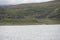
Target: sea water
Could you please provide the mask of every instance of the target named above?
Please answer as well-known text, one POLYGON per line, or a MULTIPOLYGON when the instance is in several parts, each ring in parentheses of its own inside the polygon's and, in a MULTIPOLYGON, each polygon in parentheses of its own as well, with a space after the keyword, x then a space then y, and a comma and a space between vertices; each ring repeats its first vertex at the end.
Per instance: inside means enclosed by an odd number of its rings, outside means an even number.
POLYGON ((60 25, 22 25, 20 26, 0 26, 0 40, 60 40, 60 25))

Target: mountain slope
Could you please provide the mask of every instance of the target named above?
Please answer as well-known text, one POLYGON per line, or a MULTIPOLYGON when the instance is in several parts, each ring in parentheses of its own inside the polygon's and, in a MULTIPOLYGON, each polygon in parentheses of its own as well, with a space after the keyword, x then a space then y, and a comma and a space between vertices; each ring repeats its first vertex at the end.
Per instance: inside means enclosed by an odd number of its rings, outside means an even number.
POLYGON ((37 3, 25 4, 17 5, 5 6, 1 6, 0 9, 0 24, 60 24, 60 2, 58 1, 53 1, 49 2, 41 3, 37 3))

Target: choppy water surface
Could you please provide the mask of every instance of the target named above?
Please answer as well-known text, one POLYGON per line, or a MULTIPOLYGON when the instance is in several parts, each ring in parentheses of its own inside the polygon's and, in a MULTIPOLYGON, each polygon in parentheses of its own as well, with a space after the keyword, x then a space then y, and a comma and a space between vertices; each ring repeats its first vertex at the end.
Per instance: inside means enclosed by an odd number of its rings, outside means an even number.
POLYGON ((32 25, 28 26, 24 25, 26 26, 0 26, 0 40, 60 40, 60 25, 32 25))

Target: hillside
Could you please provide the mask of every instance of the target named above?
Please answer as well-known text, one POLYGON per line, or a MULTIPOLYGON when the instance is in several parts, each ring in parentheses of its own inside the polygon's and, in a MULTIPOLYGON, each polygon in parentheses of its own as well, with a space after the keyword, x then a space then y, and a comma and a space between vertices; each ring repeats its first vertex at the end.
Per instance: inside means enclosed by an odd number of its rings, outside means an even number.
POLYGON ((16 5, 4 6, 0 6, 0 24, 7 24, 11 25, 12 24, 17 24, 15 25, 19 24, 17 25, 26 24, 60 24, 60 2, 58 1, 52 1, 50 2, 38 3, 24 4, 16 5))

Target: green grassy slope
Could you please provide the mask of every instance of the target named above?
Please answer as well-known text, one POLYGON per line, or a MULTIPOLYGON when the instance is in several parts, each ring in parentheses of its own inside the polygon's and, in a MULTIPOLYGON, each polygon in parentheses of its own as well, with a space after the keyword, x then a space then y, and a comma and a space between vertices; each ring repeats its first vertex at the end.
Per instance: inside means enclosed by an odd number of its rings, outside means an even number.
POLYGON ((16 5, 6 6, 0 6, 0 24, 10 24, 8 25, 13 24, 19 24, 17 25, 22 24, 60 24, 60 2, 56 1, 58 2, 54 1, 50 1, 52 2, 39 3, 35 3, 27 4, 16 5))

